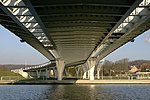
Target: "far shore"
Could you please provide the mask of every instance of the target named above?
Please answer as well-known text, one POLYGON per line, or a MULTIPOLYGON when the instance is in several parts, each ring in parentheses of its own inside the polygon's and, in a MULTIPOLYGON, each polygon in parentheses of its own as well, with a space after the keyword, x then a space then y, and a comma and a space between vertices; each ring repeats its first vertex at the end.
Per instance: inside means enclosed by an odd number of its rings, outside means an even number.
POLYGON ((10 80, 2 80, 1 82, 0 80, 0 84, 4 84, 8 85, 7 84, 11 85, 20 84, 30 84, 28 85, 33 84, 31 85, 38 84, 57 84, 55 85, 60 84, 150 84, 150 80, 60 80, 62 81, 54 80, 37 80, 39 81, 35 80, 29 80, 31 81, 27 80, 20 81, 10 80))

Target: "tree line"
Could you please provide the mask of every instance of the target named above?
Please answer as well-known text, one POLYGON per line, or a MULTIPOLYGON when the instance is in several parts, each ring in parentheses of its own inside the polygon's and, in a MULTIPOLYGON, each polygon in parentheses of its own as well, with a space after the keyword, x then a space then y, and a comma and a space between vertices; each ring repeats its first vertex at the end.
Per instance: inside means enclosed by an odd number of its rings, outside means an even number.
POLYGON ((144 72, 145 70, 149 68, 150 70, 150 60, 141 60, 129 61, 129 59, 127 58, 125 58, 114 62, 107 60, 105 61, 103 67, 102 65, 102 70, 100 70, 104 72, 102 73, 106 76, 109 76, 111 72, 111 75, 123 74, 128 73, 131 68, 131 66, 135 66, 139 69, 144 72))

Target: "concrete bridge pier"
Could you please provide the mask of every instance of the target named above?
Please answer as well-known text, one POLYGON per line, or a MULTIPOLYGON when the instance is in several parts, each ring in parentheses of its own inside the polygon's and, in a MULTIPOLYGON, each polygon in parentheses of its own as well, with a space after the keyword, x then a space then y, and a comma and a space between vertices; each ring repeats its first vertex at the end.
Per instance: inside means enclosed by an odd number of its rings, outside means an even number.
POLYGON ((50 71, 47 67, 45 70, 46 70, 46 79, 49 78, 50 78, 50 71))
POLYGON ((56 61, 57 73, 57 78, 58 80, 62 80, 63 73, 65 64, 64 60, 59 59, 57 60, 56 61))
POLYGON ((27 73, 27 77, 24 78, 32 78, 30 74, 30 72, 25 72, 27 73))
POLYGON ((97 79, 100 79, 100 72, 104 63, 104 59, 103 59, 99 61, 97 69, 97 79))
POLYGON ((54 78, 57 78, 58 74, 57 76, 57 70, 54 66, 53 70, 54 74, 54 78))
POLYGON ((20 74, 22 77, 27 78, 31 78, 30 73, 29 72, 25 72, 24 73, 23 68, 18 69, 12 70, 11 69, 12 72, 20 74))
POLYGON ((65 73, 67 79, 69 76, 69 67, 67 68, 65 68, 65 73))
POLYGON ((86 79, 87 72, 84 72, 83 77, 83 79, 86 79))
POLYGON ((90 80, 94 80, 94 72, 96 61, 96 59, 95 58, 91 58, 91 59, 87 61, 87 62, 89 69, 89 78, 90 80))
POLYGON ((100 79, 100 74, 99 76, 100 71, 101 70, 97 69, 97 79, 100 79))
POLYGON ((76 75, 76 77, 77 79, 79 75, 80 67, 74 67, 75 69, 76 75))
POLYGON ((50 77, 54 76, 54 71, 51 67, 49 70, 50 75, 49 73, 50 77))
POLYGON ((37 78, 40 78, 41 74, 41 70, 36 70, 37 78))
POLYGON ((85 79, 87 78, 87 72, 88 74, 87 69, 88 69, 86 64, 84 64, 83 66, 82 64, 83 72, 83 77, 82 75, 83 79, 85 79))
POLYGON ((88 70, 87 73, 87 78, 90 79, 90 70, 88 70))

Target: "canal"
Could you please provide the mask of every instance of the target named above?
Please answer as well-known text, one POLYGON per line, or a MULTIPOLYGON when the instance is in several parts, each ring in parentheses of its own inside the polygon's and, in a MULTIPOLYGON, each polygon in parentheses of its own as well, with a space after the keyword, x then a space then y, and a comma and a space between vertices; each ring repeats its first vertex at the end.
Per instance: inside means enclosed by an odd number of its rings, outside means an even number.
POLYGON ((150 100, 150 85, 148 84, 105 84, 95 85, 85 84, 81 84, 79 85, 0 85, 0 100, 150 100))

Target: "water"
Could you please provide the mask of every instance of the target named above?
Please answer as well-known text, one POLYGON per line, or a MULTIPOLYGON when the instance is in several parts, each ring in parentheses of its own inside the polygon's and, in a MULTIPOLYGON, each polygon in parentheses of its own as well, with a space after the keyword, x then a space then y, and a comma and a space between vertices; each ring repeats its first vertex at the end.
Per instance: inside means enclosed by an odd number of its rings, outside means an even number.
POLYGON ((121 84, 106 84, 104 85, 0 85, 0 100, 150 100, 150 85, 146 84, 127 84, 129 85, 121 84))

